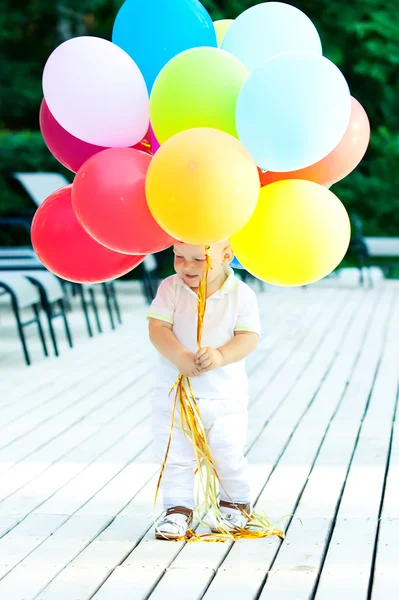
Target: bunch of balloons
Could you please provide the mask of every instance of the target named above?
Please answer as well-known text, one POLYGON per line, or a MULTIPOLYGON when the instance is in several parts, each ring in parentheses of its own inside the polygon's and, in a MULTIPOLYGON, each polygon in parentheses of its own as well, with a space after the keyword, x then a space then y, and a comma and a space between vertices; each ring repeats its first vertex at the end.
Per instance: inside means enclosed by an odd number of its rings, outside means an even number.
POLYGON ((278 2, 265 2, 248 9, 236 18, 213 22, 199 0, 126 0, 116 15, 111 41, 86 36, 69 39, 52 52, 42 74, 44 97, 40 112, 40 124, 45 143, 57 159, 76 174, 73 184, 54 193, 37 209, 32 228, 32 241, 39 258, 52 272, 72 281, 104 281, 130 271, 148 254, 168 248, 175 239, 194 244, 210 244, 229 237, 240 264, 258 278, 276 285, 305 285, 328 275, 344 258, 350 239, 349 217, 340 201, 328 188, 351 172, 361 160, 369 143, 370 129, 367 115, 359 102, 352 97, 342 72, 324 56, 316 27, 304 13, 292 6, 278 2))

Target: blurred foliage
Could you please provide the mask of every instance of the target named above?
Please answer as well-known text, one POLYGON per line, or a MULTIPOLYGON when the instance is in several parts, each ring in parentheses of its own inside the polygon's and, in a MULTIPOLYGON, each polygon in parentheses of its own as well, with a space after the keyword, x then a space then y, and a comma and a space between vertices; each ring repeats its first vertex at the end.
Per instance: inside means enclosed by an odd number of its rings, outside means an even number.
MULTIPOLYGON (((330 58, 340 67, 347 79, 352 93, 366 109, 370 119, 372 131, 371 143, 365 158, 355 172, 334 186, 333 190, 343 201, 349 212, 358 214, 364 221, 364 233, 371 235, 399 235, 399 113, 398 109, 399 77, 399 14, 396 3, 387 3, 376 0, 292 0, 289 2, 304 11, 314 22, 321 36, 325 55, 330 58)), ((0 212, 32 208, 32 203, 11 176, 13 171, 54 171, 65 172, 47 150, 38 131, 38 112, 42 97, 41 78, 43 67, 48 56, 57 45, 71 36, 89 34, 110 39, 113 20, 123 0, 2 0, 0 16, 0 52, 2 59, 0 66, 0 212)), ((202 0, 214 19, 234 18, 244 10, 258 2, 247 0, 202 0)))

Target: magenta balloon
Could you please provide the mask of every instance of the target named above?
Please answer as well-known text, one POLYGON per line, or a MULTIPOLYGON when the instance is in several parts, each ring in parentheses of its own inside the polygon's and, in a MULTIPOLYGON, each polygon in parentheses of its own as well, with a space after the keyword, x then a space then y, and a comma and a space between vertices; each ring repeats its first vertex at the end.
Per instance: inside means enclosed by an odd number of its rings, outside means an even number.
POLYGON ((151 122, 150 125, 151 143, 152 153, 155 154, 158 149, 159 149, 160 145, 156 137, 152 127, 151 122))
POLYGON ((75 137, 64 129, 55 119, 49 109, 44 98, 40 108, 39 120, 41 132, 44 140, 49 150, 60 163, 71 171, 76 173, 86 160, 95 154, 106 149, 105 147, 94 145, 83 141, 75 137))
MULTIPOLYGON (((40 106, 39 120, 41 132, 48 149, 59 162, 68 169, 76 173, 85 162, 94 155, 109 148, 95 145, 83 141, 75 137, 64 129, 56 120, 49 109, 44 98, 40 106)), ((152 149, 148 147, 148 132, 144 140, 132 147, 152 155, 152 149)), ((160 147, 154 135, 152 139, 157 144, 156 148, 160 147)))

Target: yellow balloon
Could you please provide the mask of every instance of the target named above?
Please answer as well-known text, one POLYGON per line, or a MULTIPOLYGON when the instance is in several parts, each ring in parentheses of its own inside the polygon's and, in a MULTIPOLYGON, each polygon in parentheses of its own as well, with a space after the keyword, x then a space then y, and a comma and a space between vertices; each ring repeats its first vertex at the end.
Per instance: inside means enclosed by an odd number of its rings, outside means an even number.
POLYGON ((266 186, 261 189, 258 204, 254 213, 245 227, 230 239, 238 259, 244 268, 263 281, 280 286, 298 286, 312 283, 325 277, 337 267, 345 255, 350 241, 350 222, 347 212, 340 200, 331 192, 321 185, 306 180, 283 180, 266 186))
POLYGON ((224 37, 227 31, 231 25, 234 21, 233 19, 222 19, 224 20, 220 20, 213 22, 216 33, 218 45, 218 47, 220 47, 222 43, 224 37))
POLYGON ((245 148, 237 139, 222 131, 208 128, 197 128, 181 132, 171 138, 161 146, 151 161, 146 178, 146 195, 149 208, 154 218, 163 229, 176 239, 191 244, 211 244, 227 238, 241 230, 248 221, 256 208, 260 186, 257 168, 251 156, 245 148))

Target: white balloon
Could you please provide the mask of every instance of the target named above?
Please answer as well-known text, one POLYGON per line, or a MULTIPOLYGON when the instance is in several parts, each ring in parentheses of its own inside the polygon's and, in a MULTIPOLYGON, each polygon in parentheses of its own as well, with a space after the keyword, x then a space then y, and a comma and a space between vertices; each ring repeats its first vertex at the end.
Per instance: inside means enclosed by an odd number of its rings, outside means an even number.
POLYGON ((137 65, 127 53, 112 42, 96 37, 82 36, 68 40, 56 48, 48 59, 43 72, 43 91, 49 110, 62 127, 76 137, 89 143, 107 147, 128 147, 141 141, 147 132, 149 124, 149 100, 147 88, 143 77, 137 65))
POLYGON ((302 11, 288 4, 277 2, 266 2, 249 8, 236 18, 227 31, 222 41, 221 48, 236 56, 251 71, 260 66, 267 60, 281 53, 296 51, 305 51, 321 55, 322 49, 320 38, 314 24, 302 11))

